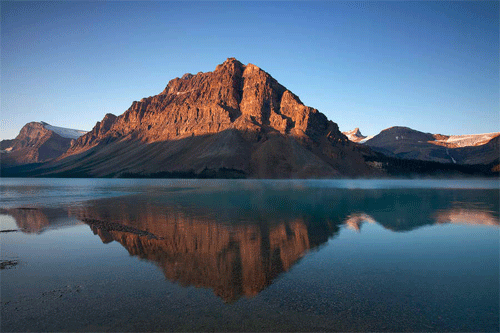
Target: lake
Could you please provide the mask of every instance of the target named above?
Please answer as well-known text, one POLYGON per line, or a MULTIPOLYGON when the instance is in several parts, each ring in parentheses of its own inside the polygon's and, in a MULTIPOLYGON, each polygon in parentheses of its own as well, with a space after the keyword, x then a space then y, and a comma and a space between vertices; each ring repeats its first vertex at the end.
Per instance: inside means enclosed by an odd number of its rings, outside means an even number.
POLYGON ((436 180, 238 180, 20 179, 3 178, 0 185, 1 257, 1 331, 8 331, 450 331, 499 331, 499 183, 497 179, 436 180))

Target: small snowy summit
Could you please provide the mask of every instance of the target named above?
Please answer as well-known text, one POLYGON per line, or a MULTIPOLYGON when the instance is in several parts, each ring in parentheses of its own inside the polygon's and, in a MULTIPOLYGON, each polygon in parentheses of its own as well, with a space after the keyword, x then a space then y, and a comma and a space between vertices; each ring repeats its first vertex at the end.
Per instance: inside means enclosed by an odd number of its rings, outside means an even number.
POLYGON ((353 130, 341 133, 347 136, 347 137, 350 141, 359 143, 363 143, 373 137, 371 136, 369 137, 362 135, 358 127, 353 130))
POLYGON ((87 133, 87 131, 72 129, 54 126, 51 125, 43 121, 41 121, 41 123, 45 129, 55 132, 57 134, 62 137, 72 139, 76 139, 83 135, 87 133))

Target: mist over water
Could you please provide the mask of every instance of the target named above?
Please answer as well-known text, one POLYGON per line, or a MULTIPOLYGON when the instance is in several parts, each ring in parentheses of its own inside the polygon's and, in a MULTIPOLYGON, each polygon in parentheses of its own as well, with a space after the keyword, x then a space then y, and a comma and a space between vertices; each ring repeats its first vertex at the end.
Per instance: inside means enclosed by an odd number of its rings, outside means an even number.
POLYGON ((217 330, 222 331, 314 331, 318 330, 435 331, 495 331, 499 323, 499 193, 497 180, 223 180, 3 179, 0 186, 1 230, 19 230, 2 233, 2 261, 10 260, 18 263, 2 271, 2 329, 7 331, 44 330, 183 331, 217 330), (68 319, 60 322, 56 313, 68 319))

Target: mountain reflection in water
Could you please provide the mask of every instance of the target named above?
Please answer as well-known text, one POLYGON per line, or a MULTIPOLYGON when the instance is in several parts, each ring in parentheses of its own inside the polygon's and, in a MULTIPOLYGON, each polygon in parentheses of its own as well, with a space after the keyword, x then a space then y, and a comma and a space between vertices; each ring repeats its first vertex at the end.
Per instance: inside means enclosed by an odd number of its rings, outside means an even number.
POLYGON ((427 225, 450 223, 462 223, 499 227, 498 210, 498 191, 452 190, 399 189, 387 190, 311 190, 307 189, 291 191, 276 190, 202 191, 193 189, 172 193, 150 193, 90 201, 78 206, 71 206, 66 209, 5 209, 0 212, 14 217, 19 228, 26 232, 40 232, 44 229, 67 225, 69 216, 88 224, 93 232, 100 237, 103 243, 118 242, 132 255, 153 262, 162 269, 166 278, 186 286, 190 285, 211 289, 226 302, 232 302, 243 296, 252 297, 264 289, 280 274, 287 271, 310 250, 317 248, 336 235, 342 226, 359 231, 364 223, 377 223, 387 229, 395 231, 408 231, 427 225))

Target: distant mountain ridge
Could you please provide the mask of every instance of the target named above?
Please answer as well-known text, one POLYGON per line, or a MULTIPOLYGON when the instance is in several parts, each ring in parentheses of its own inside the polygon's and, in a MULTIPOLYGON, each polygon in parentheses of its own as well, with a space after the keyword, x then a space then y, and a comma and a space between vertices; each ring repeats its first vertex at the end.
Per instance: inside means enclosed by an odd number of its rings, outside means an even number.
MULTIPOLYGON (((407 127, 395 126, 381 131, 379 134, 365 140, 358 140, 359 136, 352 134, 353 140, 365 144, 376 151, 392 157, 444 163, 462 164, 467 165, 477 164, 492 165, 492 168, 498 168, 500 154, 499 150, 500 132, 479 134, 463 135, 448 135, 425 133, 407 127)), ((343 133, 352 133, 353 131, 343 133)))

